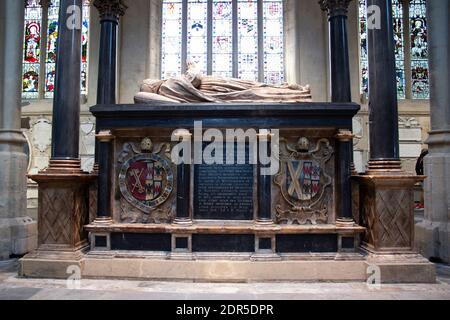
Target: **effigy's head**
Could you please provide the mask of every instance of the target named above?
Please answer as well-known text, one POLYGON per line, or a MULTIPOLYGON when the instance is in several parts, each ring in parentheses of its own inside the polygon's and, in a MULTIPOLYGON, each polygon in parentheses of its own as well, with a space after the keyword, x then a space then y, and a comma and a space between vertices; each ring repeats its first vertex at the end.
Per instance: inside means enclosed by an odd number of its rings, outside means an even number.
POLYGON ((151 79, 147 79, 145 80, 144 80, 141 86, 141 92, 158 93, 161 86, 164 82, 164 80, 151 79))

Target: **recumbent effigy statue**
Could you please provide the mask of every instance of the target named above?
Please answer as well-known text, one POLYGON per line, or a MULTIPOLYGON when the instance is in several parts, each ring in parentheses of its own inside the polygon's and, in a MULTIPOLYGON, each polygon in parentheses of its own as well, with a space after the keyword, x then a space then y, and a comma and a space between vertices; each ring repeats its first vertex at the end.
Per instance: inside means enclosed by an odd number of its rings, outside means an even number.
POLYGON ((303 86, 295 84, 270 85, 258 82, 225 77, 205 75, 197 71, 196 66, 192 63, 188 63, 188 67, 187 72, 183 75, 165 80, 148 79, 143 81, 139 92, 134 97, 135 103, 140 104, 167 103, 250 103, 254 102, 277 103, 287 103, 310 102, 312 98, 309 85, 303 86))

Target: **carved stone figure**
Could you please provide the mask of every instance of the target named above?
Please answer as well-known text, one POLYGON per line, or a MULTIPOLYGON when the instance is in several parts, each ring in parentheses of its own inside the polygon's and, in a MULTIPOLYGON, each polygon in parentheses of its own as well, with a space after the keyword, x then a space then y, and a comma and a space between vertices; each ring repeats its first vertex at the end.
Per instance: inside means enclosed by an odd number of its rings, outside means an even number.
POLYGON ((215 76, 205 75, 198 72, 193 64, 188 63, 188 68, 187 73, 179 77, 170 78, 166 80, 158 80, 150 79, 144 80, 139 93, 134 96, 135 103, 149 104, 154 103, 248 103, 254 102, 279 103, 311 102, 311 98, 310 86, 303 86, 295 84, 270 85, 252 81, 215 76))

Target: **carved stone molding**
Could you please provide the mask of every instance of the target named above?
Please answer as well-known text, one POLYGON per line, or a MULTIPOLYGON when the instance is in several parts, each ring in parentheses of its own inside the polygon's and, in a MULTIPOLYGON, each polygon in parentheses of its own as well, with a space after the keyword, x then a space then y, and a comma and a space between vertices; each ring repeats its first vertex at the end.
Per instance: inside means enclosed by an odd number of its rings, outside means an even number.
POLYGON ((126 10, 128 7, 124 4, 122 0, 94 0, 93 5, 98 9, 100 16, 100 20, 112 20, 116 22, 118 22, 120 17, 124 15, 126 10))
POLYGON ((346 16, 347 16, 349 3, 353 0, 319 0, 319 3, 323 11, 327 11, 329 18, 341 15, 346 16))

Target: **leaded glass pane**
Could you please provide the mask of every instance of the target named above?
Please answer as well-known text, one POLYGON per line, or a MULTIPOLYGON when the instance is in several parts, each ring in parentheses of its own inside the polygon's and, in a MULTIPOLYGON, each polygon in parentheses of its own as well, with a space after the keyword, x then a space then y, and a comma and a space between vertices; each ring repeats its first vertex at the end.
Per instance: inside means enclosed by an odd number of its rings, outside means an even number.
POLYGON ((238 57, 238 74, 241 79, 257 81, 258 79, 258 15, 257 0, 252 0, 244 1, 240 0, 238 3, 238 46, 239 50, 238 57))
POLYGON ((366 0, 359 0, 359 17, 360 21, 359 25, 360 25, 359 31, 360 39, 360 60, 361 80, 360 89, 362 94, 367 95, 368 93, 368 57, 367 48, 368 50, 367 41, 367 23, 366 0))
POLYGON ((39 0, 28 0, 26 4, 24 26, 24 41, 23 62, 22 85, 22 97, 25 99, 34 99, 39 97, 40 64, 41 52, 41 31, 42 9, 39 3, 39 0))
MULTIPOLYGON (((48 8, 47 41, 45 68, 45 98, 53 98, 54 94, 56 69, 56 50, 57 46, 59 17, 60 0, 52 0, 48 8)), ((82 26, 81 67, 81 94, 87 94, 87 81, 88 59, 88 48, 89 26, 90 13, 89 0, 83 0, 83 6, 82 13, 83 15, 82 26)))
POLYGON ((169 1, 163 0, 163 7, 162 30, 162 60, 161 71, 163 79, 174 77, 181 74, 181 53, 182 49, 181 45, 182 41, 182 0, 177 0, 169 1))
POLYGON ((83 0, 83 11, 82 34, 82 53, 81 57, 82 57, 81 80, 81 94, 87 94, 87 81, 88 77, 87 77, 89 58, 89 37, 90 15, 90 11, 89 0, 83 0))
POLYGON ((213 0, 213 10, 212 47, 213 51, 212 60, 212 70, 213 74, 228 77, 232 77, 232 61, 233 45, 232 38, 233 34, 232 25, 232 1, 221 1, 213 0))
POLYGON ((188 0, 188 10, 187 25, 188 29, 187 48, 187 59, 195 63, 199 71, 206 74, 207 72, 207 0, 188 0))
POLYGON ((410 19, 411 53, 412 89, 412 99, 429 99, 429 85, 428 62, 427 22, 426 19, 426 4, 425 0, 411 0, 409 11, 410 19))
POLYGON ((283 16, 283 7, 282 0, 270 1, 264 0, 263 6, 264 8, 264 32, 263 36, 264 44, 264 82, 272 84, 278 84, 284 82, 284 61, 283 57, 284 47, 283 16))
MULTIPOLYGON (((402 99, 405 98, 406 83, 405 78, 404 55, 404 38, 403 34, 404 30, 403 21, 403 4, 398 0, 392 0, 393 25, 395 46, 396 71, 397 87, 397 96, 402 99)), ((367 28, 367 17, 366 0, 359 0, 360 38, 360 53, 361 89, 361 93, 367 96, 369 84, 368 73, 368 59, 367 28)))
POLYGON ((53 0, 49 6, 48 11, 47 43, 46 65, 45 92, 45 98, 51 98, 53 97, 55 82, 55 73, 56 53, 58 34, 58 28, 59 10, 60 0, 53 0))

